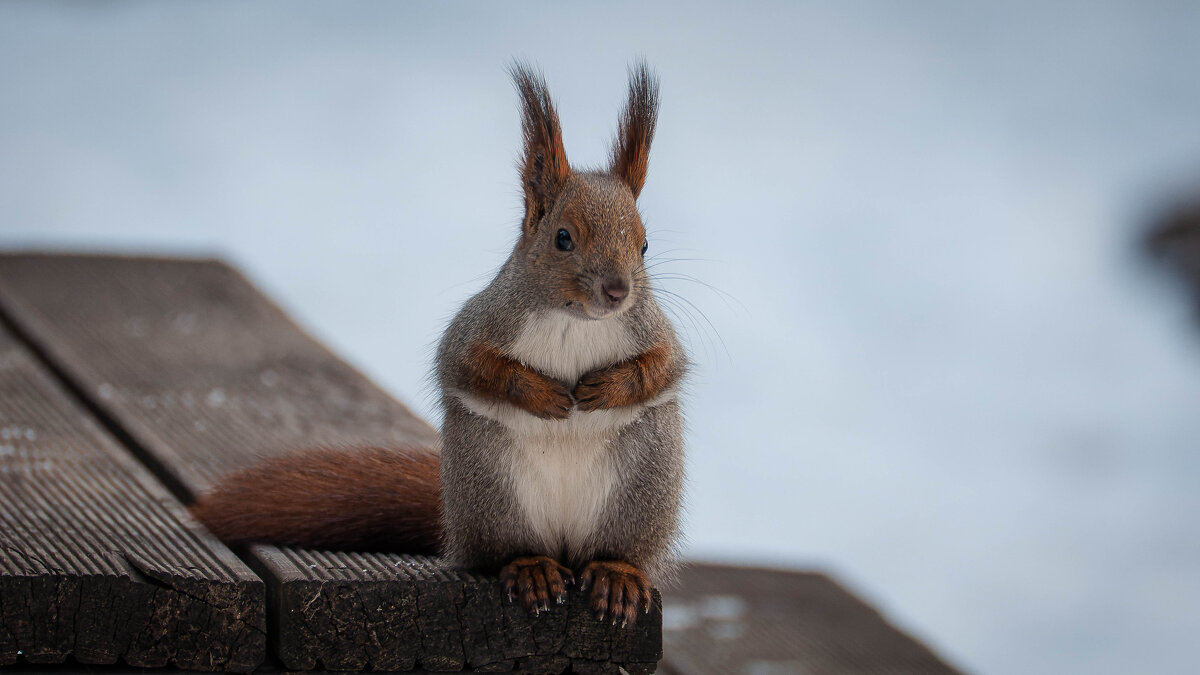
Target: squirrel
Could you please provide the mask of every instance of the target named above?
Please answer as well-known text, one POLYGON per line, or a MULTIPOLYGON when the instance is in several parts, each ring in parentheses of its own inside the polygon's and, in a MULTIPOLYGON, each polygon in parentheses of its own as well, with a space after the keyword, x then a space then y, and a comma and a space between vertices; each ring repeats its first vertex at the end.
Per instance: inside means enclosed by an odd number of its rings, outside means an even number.
POLYGON ((442 556, 449 564, 498 575, 509 595, 534 614, 566 599, 566 586, 578 580, 597 618, 626 626, 651 607, 652 580, 667 581, 674 569, 683 476, 682 419, 677 395, 689 361, 671 323, 657 304, 645 265, 646 233, 636 202, 645 180, 658 109, 658 80, 644 62, 631 69, 627 104, 621 116, 607 169, 580 171, 568 165, 558 117, 543 76, 522 62, 509 69, 520 99, 524 150, 518 163, 524 196, 524 215, 515 248, 492 282, 466 302, 445 331, 437 351, 435 371, 444 414, 439 448, 319 448, 271 459, 229 476, 192 506, 192 513, 224 541, 326 548, 375 549, 442 556))

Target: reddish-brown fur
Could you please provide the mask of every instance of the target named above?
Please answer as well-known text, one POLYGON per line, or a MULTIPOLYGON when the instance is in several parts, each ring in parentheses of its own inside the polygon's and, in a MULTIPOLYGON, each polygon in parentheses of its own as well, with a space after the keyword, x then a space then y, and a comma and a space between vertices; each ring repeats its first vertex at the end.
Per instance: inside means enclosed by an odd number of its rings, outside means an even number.
POLYGON ((559 119, 548 92, 544 79, 527 66, 516 66, 511 71, 520 96, 522 106, 523 154, 520 168, 526 208, 523 228, 526 233, 530 232, 546 212, 572 174, 562 141, 559 119))
POLYGON ((655 131, 658 106, 658 87, 654 77, 643 62, 632 72, 627 106, 620 120, 618 134, 613 144, 610 172, 628 185, 636 198, 639 194, 646 178, 650 148, 655 131))
POLYGON ((484 343, 477 343, 471 347, 469 362, 464 365, 460 386, 483 398, 511 403, 539 417, 563 419, 568 418, 573 402, 571 395, 566 386, 508 357, 492 346, 484 343))
MULTIPOLYGON (((563 207, 562 217, 577 247, 584 250, 592 243, 592 230, 588 223, 588 203, 583 199, 569 199, 563 207)), ((585 193, 580 197, 587 197, 585 193)))
POLYGON ((225 478, 191 507, 191 513, 226 543, 266 542, 278 545, 433 554, 438 550, 441 516, 440 458, 436 452, 423 448, 320 448, 268 459, 225 478))
POLYGON ((669 345, 659 344, 634 358, 589 373, 580 378, 573 392, 579 410, 586 411, 639 404, 652 400, 677 379, 677 375, 674 371, 669 345))

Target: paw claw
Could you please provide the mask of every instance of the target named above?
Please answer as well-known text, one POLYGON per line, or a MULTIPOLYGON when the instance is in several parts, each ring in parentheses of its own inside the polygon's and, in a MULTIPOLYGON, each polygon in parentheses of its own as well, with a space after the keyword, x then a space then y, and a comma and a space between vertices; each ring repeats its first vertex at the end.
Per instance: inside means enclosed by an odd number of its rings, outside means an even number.
POLYGON ((608 622, 615 626, 626 627, 635 624, 640 608, 646 613, 650 612, 652 588, 648 578, 636 567, 620 561, 594 561, 586 566, 581 576, 581 589, 591 588, 591 607, 598 620, 608 622))
POLYGON ((566 594, 563 585, 562 573, 571 574, 570 570, 547 556, 530 556, 515 559, 501 570, 500 576, 510 600, 519 599, 523 607, 536 618, 541 612, 550 610, 550 597, 554 596, 557 604, 563 604, 566 594))

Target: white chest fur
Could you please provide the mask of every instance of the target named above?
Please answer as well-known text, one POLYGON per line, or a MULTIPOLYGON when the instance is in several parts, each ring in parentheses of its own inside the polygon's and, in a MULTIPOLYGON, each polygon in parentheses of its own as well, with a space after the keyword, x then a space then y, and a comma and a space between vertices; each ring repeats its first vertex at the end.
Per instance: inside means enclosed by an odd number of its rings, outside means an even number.
POLYGON ((636 347, 625 325, 617 318, 602 320, 580 319, 559 310, 532 315, 526 322, 511 350, 511 355, 523 363, 565 382, 573 383, 582 375, 597 368, 630 358, 636 354, 636 347))
POLYGON ((593 547, 591 540, 616 481, 612 455, 608 450, 608 439, 615 431, 597 434, 567 420, 548 434, 527 434, 514 438, 514 451, 509 458, 509 469, 515 495, 524 511, 532 530, 545 548, 546 553, 552 555, 565 548, 573 556, 588 556, 593 547))
MULTIPOLYGON (((513 448, 507 460, 513 492, 528 519, 529 524, 550 555, 564 548, 576 555, 589 555, 592 537, 615 483, 615 466, 609 444, 621 428, 636 419, 645 409, 641 406, 583 412, 574 409, 566 420, 540 419, 510 404, 483 400, 463 393, 459 397, 471 411, 502 423, 509 431, 513 448)), ((532 368, 571 385, 587 372, 634 356, 637 348, 624 325, 616 320, 588 321, 556 311, 530 317, 509 354, 532 368)))

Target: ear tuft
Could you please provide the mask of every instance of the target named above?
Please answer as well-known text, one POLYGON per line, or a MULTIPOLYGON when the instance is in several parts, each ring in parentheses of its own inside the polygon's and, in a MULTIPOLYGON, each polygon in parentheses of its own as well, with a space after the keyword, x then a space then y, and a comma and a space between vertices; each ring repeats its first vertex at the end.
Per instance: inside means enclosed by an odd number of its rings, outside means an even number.
POLYGON ((636 199, 642 189, 647 173, 649 153, 655 130, 658 110, 659 96, 658 79, 642 60, 630 69, 629 98, 625 109, 620 118, 617 136, 613 143, 610 173, 628 185, 636 199))
POLYGON ((508 68, 520 97, 523 137, 523 153, 519 164, 525 200, 524 232, 530 232, 550 208, 570 176, 571 172, 562 141, 559 120, 542 74, 527 63, 515 62, 508 68))

